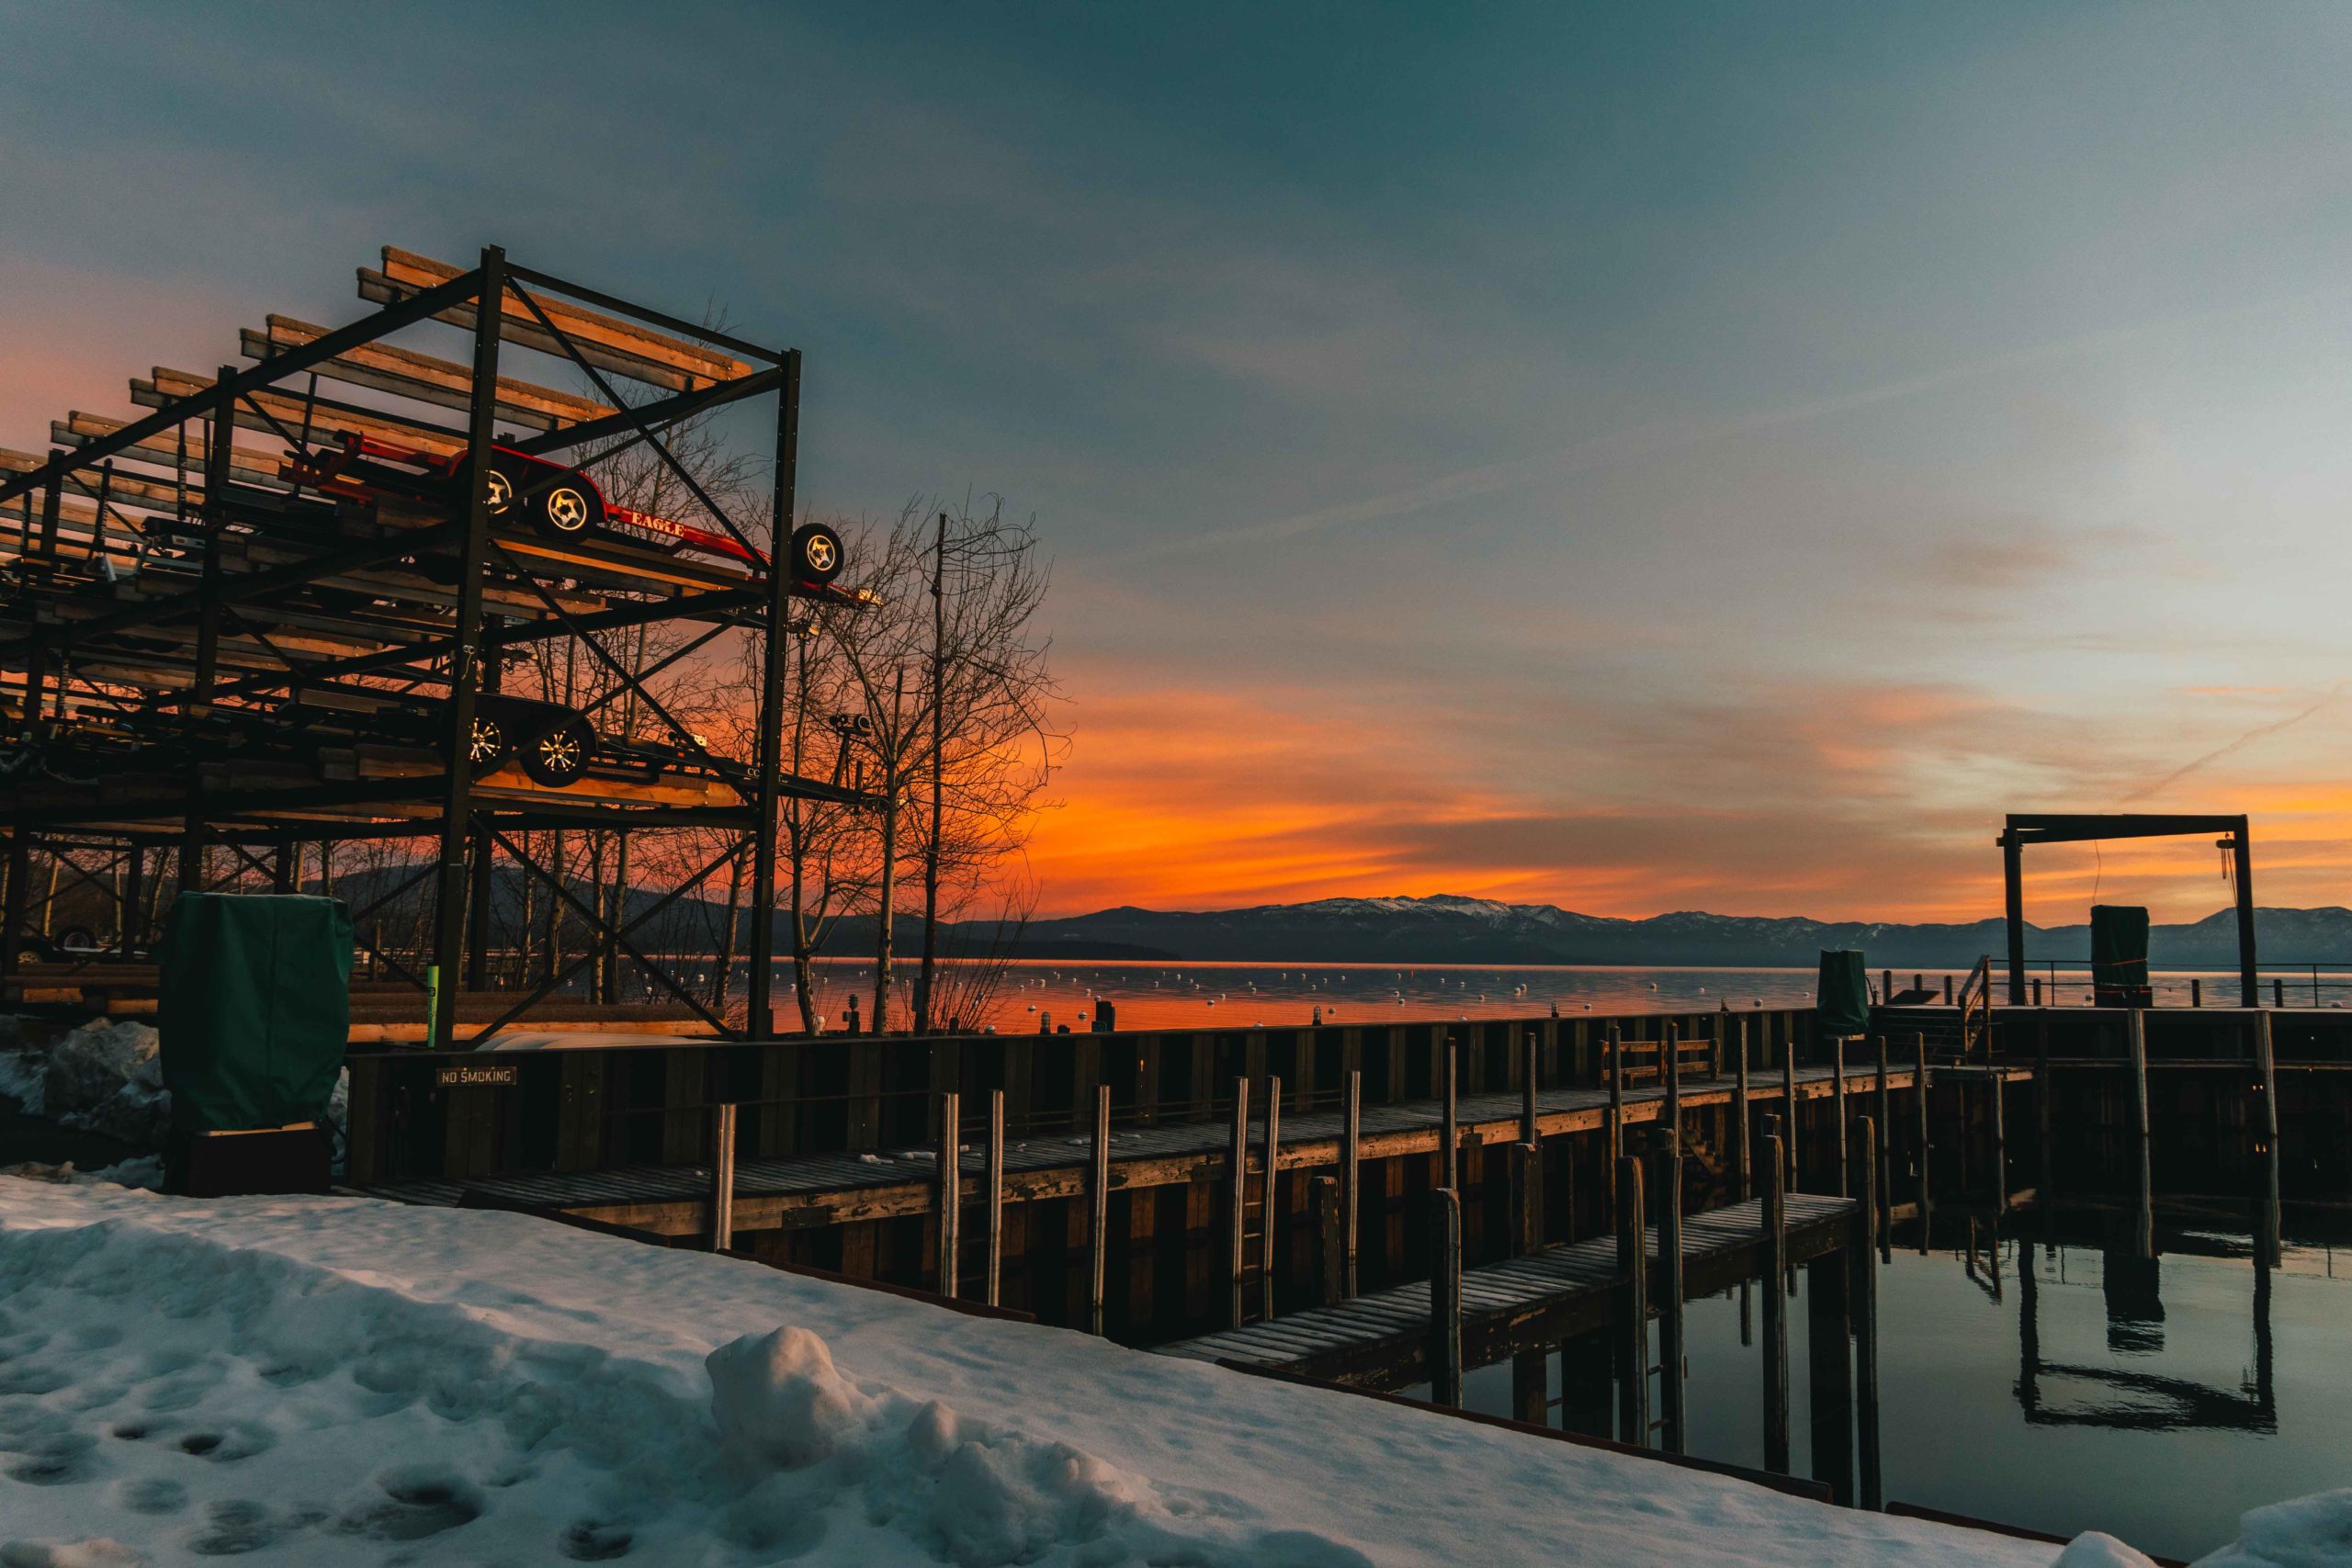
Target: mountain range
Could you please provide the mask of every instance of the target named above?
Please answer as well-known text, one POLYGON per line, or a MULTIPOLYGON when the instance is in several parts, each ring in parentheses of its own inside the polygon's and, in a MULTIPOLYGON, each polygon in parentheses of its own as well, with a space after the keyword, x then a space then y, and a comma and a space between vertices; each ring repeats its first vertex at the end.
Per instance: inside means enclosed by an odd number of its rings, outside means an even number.
MULTIPOLYGON (((1442 895, 1421 897, 1338 898, 1217 911, 1160 911, 1127 907, 1030 923, 1023 943, 1063 949, 1115 945, 1193 960, 1811 967, 1823 949, 1860 949, 1873 966, 1963 967, 2007 949, 2003 922, 1910 923, 1671 913, 1635 919, 1592 916, 1544 906, 1442 895)), ((2257 908, 2257 948, 2266 964, 2352 962, 2352 908, 2257 908)), ((2237 960, 2235 911, 2226 908, 2199 921, 2153 927, 2150 959, 2158 966, 2233 968, 2237 960)), ((2028 957, 2080 963, 2089 956, 2088 925, 2027 926, 2028 957)))

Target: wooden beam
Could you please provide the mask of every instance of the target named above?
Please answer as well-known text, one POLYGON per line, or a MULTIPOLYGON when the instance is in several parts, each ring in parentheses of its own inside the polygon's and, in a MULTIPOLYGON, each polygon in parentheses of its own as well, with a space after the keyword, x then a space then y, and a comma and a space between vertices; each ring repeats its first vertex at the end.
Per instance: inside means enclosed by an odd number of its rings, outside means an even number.
MULTIPOLYGON (((468 365, 376 342, 356 347, 311 367, 322 377, 456 410, 470 407, 472 372, 468 365)), ((503 375, 498 383, 498 410, 502 418, 545 432, 616 413, 609 404, 503 375)), ((326 335, 328 329, 272 313, 264 329, 241 329, 241 351, 250 359, 263 362, 288 349, 302 346, 326 335)))

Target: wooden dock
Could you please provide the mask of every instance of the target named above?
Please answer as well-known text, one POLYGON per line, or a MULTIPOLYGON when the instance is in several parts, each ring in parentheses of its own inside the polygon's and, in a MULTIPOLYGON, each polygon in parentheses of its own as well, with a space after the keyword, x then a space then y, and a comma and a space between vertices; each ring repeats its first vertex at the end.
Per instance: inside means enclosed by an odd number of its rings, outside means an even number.
MULTIPOLYGON (((707 1164, 627 1166, 587 1171, 526 1171, 481 1177, 469 1181, 394 1180, 354 1184, 358 1192, 399 1201, 563 1213, 675 1237, 697 1236, 708 1225, 713 1176, 707 1164)), ((929 1146, 740 1160, 731 1183, 736 1230, 797 1229, 931 1213, 936 1207, 936 1151, 929 1146)), ((1109 1188, 1116 1191, 1231 1179, 1230 1130, 1220 1122, 1194 1122, 1113 1129, 1109 1147, 1109 1188)), ((1094 1155, 1091 1130, 1006 1143, 1002 1202, 1083 1197, 1094 1155)), ((1438 1153, 1444 1136, 1442 1103, 1429 1100, 1363 1109, 1355 1156, 1363 1163, 1438 1153)), ((1278 1171, 1329 1169, 1343 1160, 1343 1111, 1283 1111, 1276 1156, 1278 1171)), ((1606 1131, 1611 1098, 1606 1089, 1562 1087, 1534 1095, 1536 1132, 1542 1140, 1606 1131)), ((1463 1149, 1521 1142, 1526 1097, 1483 1093, 1460 1099, 1456 1111, 1463 1149)), ((1731 1106, 1739 1088, 1729 1077, 1683 1079, 1679 1099, 1685 1114, 1731 1106)), ((1656 1083, 1624 1090, 1622 1125, 1628 1130, 1654 1125, 1667 1116, 1667 1089, 1656 1083)), ((1834 1100, 1838 1077, 1827 1066, 1802 1066, 1792 1075, 1795 1099, 1802 1103, 1834 1100)), ((1781 1073, 1758 1073, 1747 1084, 1750 1106, 1778 1104, 1790 1088, 1781 1073)), ((1848 1100, 1875 1096, 1875 1066, 1849 1064, 1843 1074, 1848 1100)), ((1250 1174, 1262 1173, 1262 1115, 1255 1119, 1246 1157, 1250 1174)), ((969 1167, 960 1187, 965 1202, 989 1202, 978 1170, 969 1167)), ((1888 1091, 1907 1091, 1917 1080, 1908 1065, 1888 1070, 1888 1091)), ((1994 1068, 2007 1079, 2030 1078, 2030 1066, 1994 1068)))
MULTIPOLYGON (((1292 1371, 1325 1381, 1390 1389, 1426 1380, 1431 1312, 1430 1283, 1423 1280, 1368 1293, 1348 1301, 1170 1344, 1161 1353, 1292 1371)), ((1628 1277, 1620 1268, 1617 1239, 1603 1235, 1464 1270, 1461 1279, 1464 1366, 1491 1365, 1532 1352, 1546 1353, 1566 1340, 1610 1327, 1628 1277)), ((1707 1295, 1761 1275, 1768 1241, 1764 1199, 1755 1199, 1681 1220, 1685 1297, 1707 1295)), ((1791 1192, 1785 1197, 1788 1262, 1793 1267, 1838 1250, 1849 1242, 1857 1205, 1849 1199, 1791 1192)), ((1658 1226, 1644 1231, 1653 1298, 1664 1280, 1658 1226)))

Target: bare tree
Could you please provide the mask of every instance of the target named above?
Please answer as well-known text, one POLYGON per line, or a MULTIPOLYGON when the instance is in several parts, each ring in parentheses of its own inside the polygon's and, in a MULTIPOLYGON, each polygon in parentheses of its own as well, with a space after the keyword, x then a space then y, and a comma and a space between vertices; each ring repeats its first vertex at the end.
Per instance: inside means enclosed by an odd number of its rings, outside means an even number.
POLYGON ((1035 625, 1048 582, 1031 525, 1005 519, 1000 502, 939 513, 910 504, 888 528, 865 531, 870 563, 861 579, 876 601, 857 611, 828 611, 820 618, 837 646, 842 694, 853 704, 859 756, 872 764, 868 786, 878 797, 874 830, 873 905, 876 923, 874 1028, 884 1031, 891 1020, 899 864, 912 855, 922 866, 924 944, 913 1010, 914 1028, 928 1032, 938 1020, 939 926, 985 898, 1018 860, 1066 739, 1052 727, 1056 692, 1047 666, 1049 645, 1035 625))

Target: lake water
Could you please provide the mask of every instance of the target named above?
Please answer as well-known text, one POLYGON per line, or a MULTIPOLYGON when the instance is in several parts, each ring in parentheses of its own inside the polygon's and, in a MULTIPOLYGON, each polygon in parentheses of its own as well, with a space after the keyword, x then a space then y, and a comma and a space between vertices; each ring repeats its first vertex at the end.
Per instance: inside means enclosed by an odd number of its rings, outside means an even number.
MULTIPOLYGON (((1886 1497, 2064 1534, 2101 1528, 2154 1553, 2192 1559, 2234 1539, 2237 1515, 2253 1506, 2352 1483, 2352 1279, 2339 1279, 2335 1248, 2352 1242, 2341 1217, 2297 1220, 2290 1209, 2282 1267, 2256 1271, 2247 1233, 2206 1222, 2159 1222, 2159 1258, 2150 1266, 2083 1235, 2096 1223, 2060 1216, 2074 1236, 2043 1241, 2041 1215, 2017 1214, 1997 1247, 1983 1233, 1972 1263, 1963 1225, 1939 1221, 1937 1252, 1899 1249, 1880 1274, 1883 1459, 1886 1497)), ((1742 1342, 1740 1301, 1736 1293, 1688 1305, 1691 1452, 1753 1466, 1762 1464, 1760 1351, 1742 1342)), ((1791 1312, 1792 1451, 1802 1472, 1808 1450, 1805 1322, 1800 1300, 1791 1312)), ((1504 1364, 1468 1374, 1464 1397, 1473 1409, 1510 1414, 1510 1370, 1504 1364)), ((1750 1301, 1750 1321, 1760 1334, 1760 1307, 1750 1301)))
MULTIPOLYGON (((1727 1001, 1733 1009, 1812 1005, 1816 974, 1812 968, 1751 968, 1249 964, 1182 962, 1081 964, 1026 960, 1009 965, 988 1021, 1002 1032, 1036 1030, 1041 1015, 1081 1032, 1091 1025, 1099 998, 1112 999, 1120 1030, 1298 1026, 1315 1021, 1363 1024, 1419 1021, 1642 1010, 1713 1010, 1727 1001)), ((870 960, 826 959, 818 962, 818 1005, 830 1028, 841 1028, 852 995, 870 1024, 875 975, 870 960)), ((2081 976, 2062 972, 2047 990, 2053 1005, 2082 1005, 2090 999, 2081 976)), ((2155 976, 2153 985, 2159 1005, 2188 1005, 2191 974, 2155 976)), ((1919 979, 1939 995, 1947 977, 1958 986, 1966 971, 1905 969, 1894 976, 1898 988, 1919 979)), ((2235 976, 2200 975, 2210 998, 2234 1000, 2235 976)), ((896 964, 899 1008, 909 1005, 915 965, 910 955, 896 964)))

